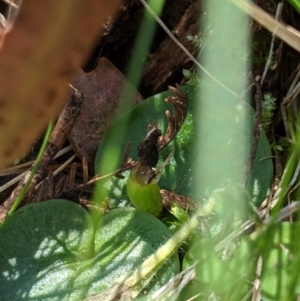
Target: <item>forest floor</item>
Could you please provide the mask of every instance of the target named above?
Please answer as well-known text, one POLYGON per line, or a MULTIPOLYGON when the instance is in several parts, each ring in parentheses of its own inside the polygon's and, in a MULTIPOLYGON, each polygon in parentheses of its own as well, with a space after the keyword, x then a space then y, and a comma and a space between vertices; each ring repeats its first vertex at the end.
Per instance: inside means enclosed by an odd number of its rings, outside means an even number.
MULTIPOLYGON (((128 71, 136 40, 144 12, 144 7, 140 1, 134 0, 124 4, 117 17, 106 24, 106 32, 100 36, 87 62, 73 84, 77 88, 84 94, 89 93, 92 103, 71 126, 73 130, 68 136, 72 146, 67 142, 63 144, 65 152, 60 158, 47 163, 44 169, 51 173, 72 157, 75 153, 79 158, 73 158, 73 165, 69 165, 54 178, 49 176, 49 183, 43 187, 43 191, 32 196, 25 202, 39 201, 59 195, 78 201, 79 195, 78 191, 69 191, 75 183, 83 183, 94 176, 93 165, 96 149, 105 130, 99 130, 99 126, 106 128, 113 118, 113 108, 117 106, 119 96, 121 92, 117 85, 132 85, 123 77, 128 71), (109 87, 105 100, 101 99, 99 104, 99 94, 103 93, 100 85, 109 87), (104 121, 99 118, 95 121, 96 115, 105 115, 104 121), (105 104, 105 112, 103 112, 103 100, 105 104), (64 195, 64 190, 69 193, 64 195), (85 158, 84 162, 80 161, 85 158)), ((282 118, 281 107, 296 75, 300 71, 299 53, 278 39, 272 40, 272 34, 254 21, 249 21, 249 28, 252 38, 250 45, 251 66, 252 78, 261 83, 260 87, 262 95, 274 100, 273 111, 267 135, 273 148, 275 168, 275 176, 279 179, 284 168, 290 139, 287 133, 282 118), (266 64, 272 47, 271 64, 266 64)), ((172 40, 162 27, 157 25, 152 43, 146 56, 139 57, 136 53, 136 60, 144 60, 144 65, 139 83, 136 89, 135 103, 166 90, 169 85, 183 85, 190 81, 195 68, 193 62, 172 40)), ((171 0, 166 2, 160 17, 163 22, 174 34, 178 40, 196 58, 200 52, 196 37, 201 37, 201 2, 171 0)), ((41 138, 32 149, 31 153, 21 160, 18 165, 6 169, 0 173, 0 184, 3 185, 0 194, 0 204, 6 201, 17 184, 5 185, 18 175, 26 171, 36 157, 41 144, 41 138)), ((299 30, 300 26, 299 14, 286 2, 279 14, 279 20, 299 30)), ((265 11, 274 16, 277 9, 277 1, 258 1, 258 5, 265 11)), ((253 89, 253 105, 255 92, 253 89)))

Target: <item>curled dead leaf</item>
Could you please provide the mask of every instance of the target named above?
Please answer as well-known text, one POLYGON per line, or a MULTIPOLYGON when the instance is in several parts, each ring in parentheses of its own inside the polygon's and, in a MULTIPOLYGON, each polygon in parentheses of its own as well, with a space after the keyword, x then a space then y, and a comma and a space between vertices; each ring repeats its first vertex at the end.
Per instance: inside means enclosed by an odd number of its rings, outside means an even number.
MULTIPOLYGON (((169 86, 168 88, 171 92, 175 94, 175 96, 170 96, 165 99, 166 102, 172 103, 174 110, 174 115, 173 117, 169 110, 165 112, 168 120, 168 126, 165 134, 159 137, 157 143, 158 151, 160 151, 170 143, 175 137, 179 131, 185 120, 187 114, 188 106, 188 99, 186 94, 180 89, 179 85, 176 85, 176 88, 169 86)), ((148 132, 158 127, 155 120, 148 128, 148 132)))

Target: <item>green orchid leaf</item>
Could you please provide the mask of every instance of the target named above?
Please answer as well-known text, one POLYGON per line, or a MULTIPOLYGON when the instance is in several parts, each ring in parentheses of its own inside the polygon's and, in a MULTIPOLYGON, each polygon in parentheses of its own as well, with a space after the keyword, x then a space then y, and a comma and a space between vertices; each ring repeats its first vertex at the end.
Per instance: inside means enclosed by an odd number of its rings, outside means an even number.
MULTIPOLYGON (((222 101, 222 99, 214 101, 210 99, 199 99, 197 91, 190 87, 182 87, 188 98, 188 112, 185 122, 174 140, 160 152, 161 162, 165 160, 170 153, 174 150, 174 157, 166 167, 159 183, 160 188, 169 190, 185 196, 191 197, 197 201, 208 198, 214 190, 231 185, 241 185, 246 171, 252 143, 252 131, 254 123, 254 109, 243 101, 231 100, 222 101)), ((98 150, 95 162, 95 169, 100 171, 104 163, 111 160, 109 154, 113 154, 115 149, 124 150, 127 143, 131 141, 131 150, 129 156, 135 160, 138 160, 136 148, 147 132, 147 127, 155 119, 163 134, 167 126, 166 110, 173 111, 172 106, 163 100, 172 94, 168 91, 154 96, 144 101, 111 125, 103 139, 98 150), (123 125, 127 125, 124 135, 119 134, 125 130, 123 125)), ((248 181, 247 188, 254 205, 259 206, 269 193, 273 172, 270 146, 263 130, 260 135, 258 147, 253 168, 248 181)), ((113 206, 122 200, 128 200, 126 193, 126 184, 129 172, 127 172, 124 179, 111 178, 101 183, 101 189, 105 188, 113 206)), ((106 173, 113 172, 117 167, 112 165, 105 170, 106 173)))
MULTIPOLYGON (((64 200, 52 200, 46 202, 28 205, 20 209, 10 217, 0 230, 0 295, 2 301, 25 300, 82 300, 91 295, 105 291, 115 283, 122 281, 126 275, 130 274, 149 256, 170 237, 171 233, 164 224, 150 214, 144 213, 132 208, 115 209, 104 216, 96 228, 89 213, 81 206, 72 202, 64 200)), ((142 283, 150 284, 146 287, 140 287, 146 292, 157 289, 164 284, 179 271, 179 264, 178 257, 175 253, 162 268, 154 275, 153 280, 142 279, 142 283)))

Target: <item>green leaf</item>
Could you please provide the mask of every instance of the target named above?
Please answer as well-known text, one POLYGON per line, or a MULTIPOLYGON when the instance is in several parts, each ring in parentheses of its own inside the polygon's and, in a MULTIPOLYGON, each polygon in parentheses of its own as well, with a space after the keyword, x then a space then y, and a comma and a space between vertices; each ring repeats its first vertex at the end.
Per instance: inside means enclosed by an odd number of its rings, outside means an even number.
MULTIPOLYGON (((184 91, 188 93, 188 104, 189 108, 186 120, 177 136, 161 153, 161 161, 165 160, 173 149, 175 153, 174 157, 166 168, 159 183, 159 187, 179 194, 191 197, 197 201, 207 198, 216 189, 229 185, 241 185, 244 176, 250 152, 252 141, 252 130, 254 122, 254 110, 246 102, 234 100, 222 101, 222 99, 199 99, 197 92, 193 87, 183 87, 184 91)), ((146 135, 147 127, 153 120, 157 120, 158 126, 163 132, 166 130, 167 122, 164 112, 169 109, 172 113, 172 107, 164 101, 165 97, 170 95, 170 92, 163 92, 144 101, 111 125, 103 139, 98 150, 95 162, 96 171, 106 162, 110 160, 109 154, 114 153, 114 149, 124 150, 127 142, 131 142, 132 147, 129 156, 138 161, 136 148, 146 135), (121 138, 119 132, 126 124, 126 134, 121 138)), ((258 207, 268 194, 273 174, 273 168, 270 147, 264 131, 261 131, 257 153, 247 188, 254 204, 258 207)), ((125 189, 127 178, 123 180, 111 178, 102 183, 101 187, 106 189, 112 203, 117 203, 121 200, 128 200, 125 189)), ((116 167, 112 166, 104 171, 104 173, 113 172, 116 167)))
POLYGON ((227 296, 227 300, 241 300, 250 288, 249 285, 253 280, 256 266, 253 254, 253 245, 252 241, 245 237, 240 243, 232 244, 227 252, 231 253, 235 252, 224 259, 226 250, 223 250, 222 254, 216 254, 213 245, 213 240, 206 238, 197 241, 187 253, 183 261, 183 268, 185 268, 196 262, 196 275, 197 287, 201 287, 201 292, 208 294, 215 293, 220 298, 225 295, 227 296))
MULTIPOLYGON (((140 212, 132 208, 125 208, 113 210, 104 216, 99 225, 95 228, 91 217, 87 211, 77 204, 64 200, 53 200, 42 203, 32 204, 20 209, 10 217, 0 230, 0 292, 1 300, 82 300, 86 297, 104 291, 130 273, 135 269, 162 244, 170 237, 171 233, 164 224, 150 214, 140 212)), ((168 265, 162 267, 145 290, 147 292, 160 287, 179 271, 178 255, 174 254, 168 261, 168 265)), ((142 280, 147 284, 147 279, 142 280)))
POLYGON ((299 255, 300 251, 300 242, 299 238, 300 224, 299 222, 291 223, 284 223, 270 226, 267 230, 267 235, 266 235, 264 252, 262 255, 263 266, 261 280, 261 288, 263 300, 296 300, 300 293, 300 259, 299 255))

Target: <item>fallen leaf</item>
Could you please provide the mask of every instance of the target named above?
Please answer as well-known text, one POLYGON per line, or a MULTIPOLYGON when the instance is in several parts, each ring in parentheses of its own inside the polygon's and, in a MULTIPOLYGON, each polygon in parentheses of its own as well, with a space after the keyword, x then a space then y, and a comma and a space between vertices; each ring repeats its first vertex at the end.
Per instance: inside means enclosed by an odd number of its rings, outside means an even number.
POLYGON ((95 156, 101 140, 106 130, 114 118, 121 98, 124 97, 124 91, 128 91, 133 92, 135 96, 133 104, 140 102, 143 98, 134 87, 116 67, 106 58, 102 57, 99 61, 98 65, 92 72, 88 73, 80 71, 72 85, 84 95, 84 100, 80 114, 68 137, 71 144, 74 150, 81 159, 85 158, 91 167, 93 167, 95 156))

